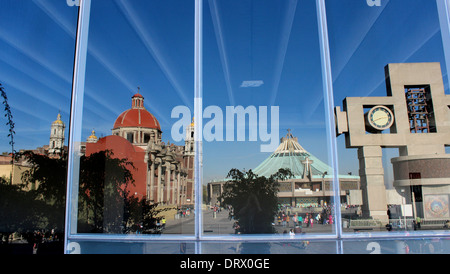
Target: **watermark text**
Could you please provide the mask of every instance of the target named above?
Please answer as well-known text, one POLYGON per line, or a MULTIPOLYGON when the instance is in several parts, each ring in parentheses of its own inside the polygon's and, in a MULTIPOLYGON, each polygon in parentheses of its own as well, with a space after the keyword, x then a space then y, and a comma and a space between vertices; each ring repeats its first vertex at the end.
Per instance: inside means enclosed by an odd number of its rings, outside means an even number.
POLYGON ((80 6, 80 0, 66 0, 67 5, 71 7, 74 6, 80 6))
POLYGON ((366 0, 368 6, 371 7, 377 6, 377 7, 381 6, 381 0, 366 0))
MULTIPOLYGON (((279 146, 279 106, 270 106, 270 123, 269 120, 268 106, 248 106, 244 108, 243 106, 226 106, 225 111, 225 116, 223 111, 220 107, 212 105, 203 109, 200 115, 206 123, 202 127, 201 132, 194 132, 194 140, 204 140, 208 142, 217 141, 246 141, 248 136, 248 141, 260 141, 264 143, 260 147, 261 152, 272 152, 279 146)), ((172 125, 171 134, 172 139, 176 142, 185 140, 186 126, 190 125, 191 113, 190 109, 186 106, 177 106, 172 109, 171 118, 179 119, 172 125)))

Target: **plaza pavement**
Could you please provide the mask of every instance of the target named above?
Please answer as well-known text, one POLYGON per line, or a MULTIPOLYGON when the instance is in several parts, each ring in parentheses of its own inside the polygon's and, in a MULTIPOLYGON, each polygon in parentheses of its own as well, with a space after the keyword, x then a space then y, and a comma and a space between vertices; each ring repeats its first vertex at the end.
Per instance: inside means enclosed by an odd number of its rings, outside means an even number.
MULTIPOLYGON (((234 242, 232 241, 226 241, 210 242, 202 244, 202 254, 334 254, 338 253, 339 247, 336 241, 317 241, 311 240, 306 241, 296 238, 296 240, 284 242, 260 242, 254 243, 243 241, 234 242)), ((206 209, 203 213, 203 236, 234 235, 233 220, 228 220, 228 211, 224 210, 217 213, 216 218, 213 217, 213 211, 206 209)), ((177 234, 194 235, 195 216, 192 213, 190 216, 178 219, 174 219, 166 221, 166 228, 162 234, 177 234)), ((368 254, 373 251, 367 246, 372 241, 351 241, 343 245, 344 253, 353 254, 368 254)), ((392 254, 404 253, 402 246, 404 244, 398 241, 383 241, 379 243, 381 253, 392 254)), ((328 234, 332 233, 333 225, 326 225, 314 224, 313 227, 304 227, 301 234, 307 237, 309 233, 316 234, 328 234)), ((285 227, 276 225, 275 227, 278 233, 282 235, 284 230, 289 231, 293 226, 293 222, 290 222, 290 227, 285 227)), ((353 229, 345 228, 344 232, 356 233, 353 229)), ((193 252, 193 246, 189 245, 190 247, 188 253, 193 252)))
MULTIPOLYGON (((215 219, 212 210, 203 210, 203 232, 205 236, 221 234, 234 234, 233 225, 234 221, 229 219, 227 209, 217 213, 215 219)), ((195 230, 194 226, 195 222, 195 215, 190 213, 190 216, 166 221, 166 227, 163 232, 165 234, 194 234, 195 230)), ((335 226, 329 225, 314 224, 312 228, 305 225, 303 225, 302 233, 332 233, 332 228, 335 226)), ((294 228, 292 220, 289 225, 285 227, 277 225, 275 225, 275 229, 279 234, 283 234, 284 231, 289 232, 289 229, 294 228)))

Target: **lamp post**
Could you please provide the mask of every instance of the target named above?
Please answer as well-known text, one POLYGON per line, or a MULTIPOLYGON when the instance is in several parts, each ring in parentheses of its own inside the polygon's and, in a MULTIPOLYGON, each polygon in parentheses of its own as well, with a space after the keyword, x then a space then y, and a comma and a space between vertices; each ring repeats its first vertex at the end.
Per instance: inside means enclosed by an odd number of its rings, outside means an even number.
POLYGON ((405 231, 407 230, 406 219, 406 206, 405 189, 402 188, 401 190, 402 194, 402 213, 404 220, 405 231))
POLYGON ((325 171, 322 175, 322 191, 324 198, 325 196, 325 179, 324 179, 327 174, 327 171, 325 171))

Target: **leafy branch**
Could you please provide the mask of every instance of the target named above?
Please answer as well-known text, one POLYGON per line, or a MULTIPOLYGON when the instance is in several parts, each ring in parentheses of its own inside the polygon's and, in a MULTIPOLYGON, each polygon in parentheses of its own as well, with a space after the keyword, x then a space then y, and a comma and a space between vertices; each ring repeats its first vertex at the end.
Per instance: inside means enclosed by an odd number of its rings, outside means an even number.
POLYGON ((5 124, 10 127, 9 128, 9 132, 8 137, 10 137, 10 139, 9 143, 11 146, 12 157, 15 153, 14 146, 14 136, 15 132, 14 130, 15 124, 13 121, 13 116, 11 112, 11 109, 8 103, 8 99, 6 93, 0 82, 0 88, 1 96, 4 98, 3 103, 5 111, 5 115, 3 116, 7 117, 8 122, 5 124))

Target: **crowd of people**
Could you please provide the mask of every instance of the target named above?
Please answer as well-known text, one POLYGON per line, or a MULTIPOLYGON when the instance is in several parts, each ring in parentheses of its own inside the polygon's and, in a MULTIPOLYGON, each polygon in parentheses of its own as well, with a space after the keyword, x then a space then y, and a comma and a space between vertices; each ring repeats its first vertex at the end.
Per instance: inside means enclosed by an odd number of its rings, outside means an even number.
POLYGON ((278 213, 276 218, 276 222, 278 226, 282 226, 287 228, 292 227, 296 228, 297 227, 301 228, 305 227, 309 227, 313 228, 314 224, 329 225, 327 224, 333 225, 334 219, 332 212, 332 206, 325 206, 320 213, 305 213, 303 214, 295 212, 286 211, 285 209, 281 209, 278 213))
POLYGON ((309 227, 313 228, 315 224, 323 224, 321 225, 333 224, 333 218, 332 214, 316 213, 318 214, 311 213, 307 213, 303 215, 296 213, 292 214, 288 214, 283 211, 278 213, 277 220, 277 224, 280 226, 286 227, 288 228, 292 226, 295 227, 299 226, 300 228, 305 227, 309 227))
POLYGON ((188 217, 190 216, 192 211, 194 211, 190 208, 186 208, 182 209, 178 209, 177 211, 177 215, 174 217, 178 219, 179 218, 183 218, 188 217))
MULTIPOLYGON (((35 255, 42 246, 46 246, 47 250, 51 245, 53 243, 62 243, 64 238, 62 237, 64 237, 61 232, 58 233, 57 234, 53 228, 51 231, 36 231, 22 234, 22 238, 25 240, 30 244, 32 244, 32 251, 35 255)), ((63 250, 59 250, 60 253, 63 250)))

